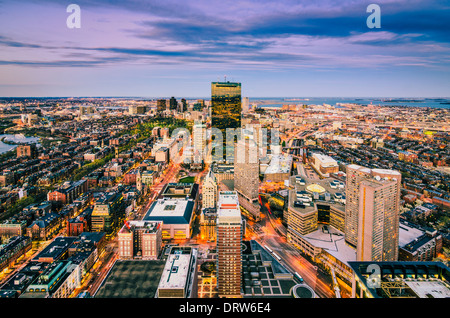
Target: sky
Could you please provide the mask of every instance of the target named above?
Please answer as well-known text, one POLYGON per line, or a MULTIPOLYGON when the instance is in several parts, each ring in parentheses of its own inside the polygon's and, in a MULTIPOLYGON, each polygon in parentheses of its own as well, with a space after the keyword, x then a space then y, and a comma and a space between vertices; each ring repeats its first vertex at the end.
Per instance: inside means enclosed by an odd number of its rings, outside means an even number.
POLYGON ((133 0, 63 1, 59 0, 19 1, 0 0, 0 97, 85 96, 190 97, 209 97, 211 93, 211 82, 228 80, 242 83, 242 95, 250 97, 450 97, 450 0, 365 0, 322 1, 294 0, 277 1, 257 0, 164 0, 153 1, 133 0), (371 2, 380 6, 381 28, 368 28, 366 21, 371 13, 366 10, 371 2), (69 28, 66 22, 71 13, 66 10, 72 2, 80 7, 80 28, 69 28))

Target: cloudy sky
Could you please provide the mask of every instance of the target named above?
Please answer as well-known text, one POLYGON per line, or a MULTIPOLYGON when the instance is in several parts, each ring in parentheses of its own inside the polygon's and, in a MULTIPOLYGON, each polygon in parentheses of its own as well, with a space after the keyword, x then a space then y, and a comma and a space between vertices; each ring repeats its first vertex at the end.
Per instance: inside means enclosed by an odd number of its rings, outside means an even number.
POLYGON ((12 1, 0 0, 0 96, 85 96, 210 97, 210 82, 224 79, 241 82, 244 97, 312 97, 316 96, 401 97, 450 97, 450 1, 428 0, 313 1, 301 0, 272 1, 262 0, 170 0, 147 1, 139 0, 116 1, 96 0, 92 1, 30 0, 12 1), (367 5, 377 3, 381 9, 381 29, 369 29, 366 24, 367 5), (71 2, 81 7, 81 29, 69 29, 65 22, 70 14, 65 10, 71 2))

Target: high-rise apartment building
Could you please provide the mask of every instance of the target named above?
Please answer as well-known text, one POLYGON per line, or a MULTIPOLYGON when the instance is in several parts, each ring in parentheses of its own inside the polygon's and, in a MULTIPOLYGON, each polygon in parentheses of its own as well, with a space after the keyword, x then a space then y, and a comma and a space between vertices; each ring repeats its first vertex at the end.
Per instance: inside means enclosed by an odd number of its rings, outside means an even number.
POLYGON ((268 142, 268 133, 267 129, 262 127, 262 125, 258 123, 258 124, 253 123, 249 124, 248 123, 245 125, 245 129, 243 132, 244 136, 249 135, 250 138, 254 140, 257 145, 259 153, 259 156, 262 158, 267 156, 268 142))
POLYGON ((227 143, 227 128, 240 130, 241 126, 241 115, 242 111, 241 98, 241 83, 231 82, 212 82, 211 87, 211 127, 221 130, 223 141, 223 159, 231 161, 233 160, 233 152, 230 150, 227 158, 227 148, 232 149, 235 141, 231 139, 233 137, 229 134, 230 139, 227 143))
POLYGON ((242 265, 241 245, 242 241, 242 221, 237 192, 233 191, 220 191, 217 210, 217 248, 218 258, 217 262, 218 290, 219 297, 234 298, 241 297, 242 265))
POLYGON ((250 106, 249 97, 244 97, 242 101, 242 111, 245 113, 249 111, 250 110, 250 106))
POLYGON ((182 98, 181 100, 181 104, 179 105, 180 109, 180 112, 186 112, 188 107, 188 105, 186 99, 182 98))
POLYGON ((361 182, 360 189, 360 202, 358 219, 357 261, 396 261, 398 256, 397 252, 398 248, 398 232, 394 229, 400 225, 394 222, 398 213, 395 208, 396 182, 382 179, 378 180, 365 180, 361 182))
POLYGON ((162 112, 166 110, 167 108, 166 104, 167 104, 165 99, 158 99, 157 102, 157 112, 162 112))
POLYGON ((254 140, 250 139, 240 139, 236 144, 235 148, 234 169, 234 189, 243 197, 248 201, 253 203, 258 201, 259 191, 259 163, 258 148, 254 140))
POLYGON ((346 242, 357 248, 357 261, 396 261, 398 257, 399 225, 399 213, 400 197, 401 175, 398 171, 383 169, 370 169, 352 164, 347 167, 346 194, 345 235, 346 242))
POLYGON ((206 125, 200 121, 196 121, 193 126, 193 145, 194 157, 195 159, 197 154, 199 158, 205 158, 206 152, 206 125))
POLYGON ((146 110, 146 106, 142 105, 129 105, 128 107, 130 116, 131 115, 144 114, 145 114, 146 110))

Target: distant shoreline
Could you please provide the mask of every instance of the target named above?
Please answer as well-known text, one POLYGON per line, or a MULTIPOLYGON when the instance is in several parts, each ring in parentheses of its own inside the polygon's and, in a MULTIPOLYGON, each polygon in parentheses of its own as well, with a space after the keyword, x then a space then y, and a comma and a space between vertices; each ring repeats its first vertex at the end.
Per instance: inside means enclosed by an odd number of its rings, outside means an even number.
POLYGON ((34 137, 25 137, 26 139, 30 138, 34 138, 38 139, 32 142, 22 142, 12 141, 7 139, 8 135, 11 136, 15 136, 15 134, 4 134, 0 135, 0 154, 2 154, 15 149, 16 147, 20 145, 24 145, 32 143, 38 144, 38 140, 40 138, 34 137))

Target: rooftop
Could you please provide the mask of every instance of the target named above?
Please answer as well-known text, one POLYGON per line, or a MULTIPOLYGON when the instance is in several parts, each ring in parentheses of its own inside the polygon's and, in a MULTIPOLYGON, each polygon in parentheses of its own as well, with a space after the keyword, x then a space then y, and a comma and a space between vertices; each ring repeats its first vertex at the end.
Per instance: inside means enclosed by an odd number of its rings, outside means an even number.
POLYGON ((418 281, 407 281, 406 283, 414 292, 419 298, 450 298, 450 289, 448 285, 440 281, 422 281, 416 280, 418 281))
POLYGON ((400 222, 399 227, 399 247, 403 247, 421 237, 421 236, 426 233, 420 229, 410 226, 404 222, 400 222))
POLYGON ((120 231, 120 233, 127 232, 129 233, 129 230, 135 228, 141 229, 145 229, 145 233, 157 233, 158 229, 159 229, 162 222, 154 221, 155 222, 143 220, 137 221, 139 220, 132 220, 134 221, 129 221, 125 223, 125 224, 120 231))
POLYGON ((289 173, 291 170, 293 158, 291 155, 286 156, 284 155, 273 155, 269 165, 266 169, 264 173, 266 174, 283 173, 289 173))
POLYGON ((56 260, 64 254, 68 249, 78 238, 79 237, 56 237, 53 241, 38 254, 33 260, 38 260, 46 258, 50 258, 54 260, 56 260))
POLYGON ((172 247, 171 249, 159 282, 158 289, 174 289, 185 288, 188 281, 188 277, 191 271, 191 263, 192 257, 195 257, 196 253, 196 249, 189 247, 172 247))
POLYGON ((242 258, 243 280, 242 282, 244 294, 244 298, 258 297, 285 298, 292 298, 292 289, 297 283, 290 272, 285 268, 266 250, 257 242, 253 240, 250 241, 242 241, 245 247, 242 258))
POLYGON ((330 177, 321 180, 315 179, 310 179, 305 176, 296 175, 290 178, 290 184, 294 188, 289 190, 289 208, 301 214, 307 214, 316 210, 316 203, 321 204, 327 204, 339 210, 345 211, 345 185, 343 182, 330 177))
POLYGON ((237 192, 235 191, 222 191, 220 192, 219 193, 219 198, 217 206, 217 211, 219 219, 222 216, 241 216, 239 205, 239 201, 237 192))
POLYGON ((183 199, 160 199, 153 202, 143 219, 145 221, 162 221, 166 224, 185 224, 190 223, 191 218, 194 206, 194 201, 190 199, 189 200, 183 199))
POLYGON ((317 153, 313 153, 312 156, 316 158, 320 161, 322 165, 333 165, 333 166, 337 165, 337 164, 336 160, 332 158, 332 157, 317 153))
POLYGON ((308 234, 303 236, 303 238, 315 246, 321 248, 342 262, 347 264, 348 262, 356 260, 356 250, 345 243, 345 239, 344 233, 334 228, 335 227, 319 224, 317 230, 308 234))
POLYGON ((187 197, 191 199, 195 199, 197 195, 198 191, 198 184, 194 183, 168 183, 162 192, 161 196, 165 198, 182 198, 187 197))
POLYGON ((369 287, 367 281, 372 271, 368 270, 368 266, 375 264, 372 262, 350 262, 349 264, 360 282, 366 286, 368 292, 375 298, 390 297, 434 298, 446 298, 450 297, 450 269, 441 262, 419 262, 400 261, 396 262, 374 262, 379 266, 381 277, 381 282, 380 287, 369 287), (395 284, 403 288, 390 287, 388 284, 395 284))
POLYGON ((151 261, 139 260, 117 260, 96 294, 93 296, 96 298, 154 298, 158 285, 159 279, 163 270, 165 263, 164 261, 156 260, 151 261))
POLYGON ((306 187, 306 191, 313 193, 317 193, 321 194, 326 192, 325 188, 317 184, 311 184, 306 187))

